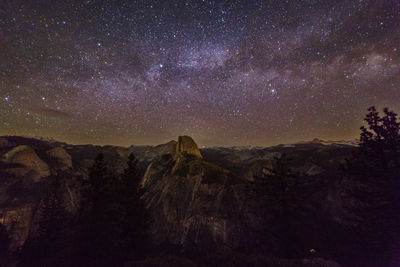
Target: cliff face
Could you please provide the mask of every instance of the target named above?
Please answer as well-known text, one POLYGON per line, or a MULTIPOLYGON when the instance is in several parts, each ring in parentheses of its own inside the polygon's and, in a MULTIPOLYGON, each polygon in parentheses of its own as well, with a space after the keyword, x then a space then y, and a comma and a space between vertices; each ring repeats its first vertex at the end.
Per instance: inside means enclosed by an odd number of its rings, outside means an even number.
POLYGON ((70 146, 60 143, 53 143, 46 141, 28 138, 16 137, 0 137, 0 223, 4 224, 11 233, 11 250, 21 247, 30 234, 34 234, 38 228, 37 223, 40 212, 40 204, 49 188, 49 180, 56 176, 60 179, 63 205, 71 215, 75 212, 79 204, 79 187, 78 176, 86 176, 86 163, 91 162, 97 153, 103 152, 112 163, 113 170, 123 169, 130 151, 125 148, 116 147, 76 146, 70 146))
POLYGON ((54 175, 64 175, 63 183, 65 194, 64 198, 67 204, 67 209, 71 211, 76 204, 70 197, 74 195, 71 185, 75 175, 72 171, 65 172, 67 169, 72 168, 71 156, 64 150, 58 147, 50 148, 47 143, 34 140, 19 138, 16 141, 11 138, 2 138, 0 170, 0 222, 4 224, 10 230, 12 239, 11 248, 14 249, 23 245, 25 241, 35 228, 35 218, 37 218, 40 203, 47 187, 47 180, 54 175))
POLYGON ((48 165, 42 160, 38 156, 34 150, 29 146, 25 145, 21 145, 13 148, 6 153, 2 157, 2 161, 7 164, 15 164, 15 167, 11 167, 7 169, 7 172, 18 176, 22 176, 29 175, 33 180, 37 182, 40 178, 45 177, 50 175, 50 170, 48 165))
POLYGON ((55 147, 47 151, 47 153, 48 155, 56 160, 58 164, 58 167, 63 170, 67 170, 68 168, 72 168, 72 160, 71 155, 68 154, 64 148, 60 147, 55 147))
POLYGON ((180 156, 185 155, 189 155, 193 156, 197 158, 202 158, 200 151, 197 145, 194 141, 190 136, 178 136, 178 141, 176 145, 174 152, 173 150, 173 155, 174 159, 178 158, 180 156))
POLYGON ((153 160, 149 165, 143 178, 142 185, 145 192, 143 197, 154 218, 154 223, 152 227, 153 235, 158 243, 167 242, 181 245, 186 248, 218 246, 234 248, 239 246, 241 242, 250 241, 252 237, 252 229, 257 227, 259 221, 255 215, 249 215, 244 209, 244 184, 241 179, 229 171, 219 166, 206 161, 202 157, 198 148, 193 139, 187 136, 180 137, 173 153, 162 156, 153 160), (245 224, 251 226, 246 228, 241 227, 245 224))
POLYGON ((143 198, 154 220, 152 227, 152 235, 158 243, 167 242, 180 245, 184 248, 205 248, 210 249, 214 247, 234 249, 251 249, 258 246, 278 246, 279 241, 275 240, 278 227, 274 217, 279 209, 276 192, 260 192, 268 197, 270 203, 263 202, 254 191, 254 185, 266 172, 266 167, 271 167, 271 160, 276 156, 286 153, 294 157, 293 170, 303 175, 299 179, 309 180, 295 189, 301 196, 301 200, 293 200, 296 207, 293 211, 295 221, 290 222, 291 227, 296 234, 298 239, 305 242, 301 246, 313 248, 318 242, 318 238, 310 239, 309 236, 314 236, 322 230, 327 214, 332 217, 328 220, 342 223, 342 203, 337 202, 339 192, 334 181, 340 180, 340 174, 337 167, 352 149, 345 146, 327 146, 320 144, 302 144, 290 146, 280 146, 262 149, 233 149, 219 148, 199 150, 191 137, 180 137, 171 153, 165 153, 153 159, 148 166, 141 183, 144 190, 143 198), (260 232, 272 235, 268 244, 260 243, 260 232))

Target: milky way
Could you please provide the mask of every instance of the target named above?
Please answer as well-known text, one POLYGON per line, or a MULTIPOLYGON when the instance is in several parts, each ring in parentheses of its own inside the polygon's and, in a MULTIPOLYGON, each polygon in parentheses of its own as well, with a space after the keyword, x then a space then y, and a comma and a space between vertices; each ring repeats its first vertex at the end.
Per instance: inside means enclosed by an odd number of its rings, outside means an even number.
POLYGON ((335 140, 356 138, 364 115, 368 106, 389 107, 400 113, 400 0, 342 1, 323 0, 257 1, 97 1, 3 0, 0 4, 0 134, 50 137, 72 143, 115 144, 119 145, 163 143, 184 134, 192 136, 200 145, 269 145, 318 138, 335 140))

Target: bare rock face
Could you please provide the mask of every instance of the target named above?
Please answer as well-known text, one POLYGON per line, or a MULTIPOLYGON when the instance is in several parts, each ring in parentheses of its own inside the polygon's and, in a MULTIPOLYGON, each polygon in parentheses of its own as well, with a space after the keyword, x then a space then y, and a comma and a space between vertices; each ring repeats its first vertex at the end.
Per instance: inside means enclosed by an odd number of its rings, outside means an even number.
POLYGON ((13 228, 11 235, 11 249, 16 249, 22 246, 28 237, 31 226, 31 222, 33 217, 34 209, 32 203, 27 203, 26 205, 10 208, 12 209, 0 209, 0 222, 6 226, 9 230, 13 228))
POLYGON ((159 155, 163 155, 171 153, 176 149, 177 142, 174 140, 172 140, 167 143, 158 145, 154 147, 154 151, 159 155))
POLYGON ((116 146, 115 151, 120 158, 128 158, 131 152, 130 150, 129 152, 129 149, 122 147, 117 147, 116 146))
POLYGON ((130 147, 130 151, 136 156, 139 161, 146 162, 146 163, 150 162, 157 157, 168 154, 173 155, 175 152, 177 141, 176 143, 175 139, 164 144, 162 144, 155 146, 134 146, 134 145, 130 147))
POLYGON ((324 169, 317 165, 313 164, 312 164, 307 171, 306 174, 312 176, 317 175, 325 171, 324 170, 324 169))
POLYGON ((65 170, 69 168, 72 168, 72 160, 71 155, 68 154, 64 148, 60 147, 56 147, 47 151, 47 154, 51 157, 55 159, 56 159, 59 164, 59 168, 62 170, 65 170))
POLYGON ((234 174, 219 166, 204 160, 196 144, 190 136, 180 136, 174 150, 170 154, 166 154, 156 158, 149 164, 141 184, 145 192, 143 198, 154 219, 151 229, 156 242, 168 242, 181 245, 186 248, 197 246, 207 247, 217 245, 236 247, 242 242, 254 239, 252 231, 253 225, 257 220, 247 212, 242 216, 238 216, 244 209, 243 183, 234 174), (248 227, 239 231, 244 222, 248 227))
POLYGON ((33 171, 32 178, 36 181, 40 180, 40 178, 45 177, 50 175, 50 170, 48 165, 44 161, 39 158, 34 149, 29 146, 25 145, 22 145, 15 147, 3 155, 1 160, 5 163, 18 164, 22 166, 8 169, 7 171, 15 175, 19 176, 23 176, 33 171))
POLYGON ((199 149, 197 145, 194 141, 190 136, 178 136, 178 141, 176 145, 175 150, 173 153, 174 160, 175 159, 184 154, 193 156, 197 158, 202 158, 202 156, 199 149))

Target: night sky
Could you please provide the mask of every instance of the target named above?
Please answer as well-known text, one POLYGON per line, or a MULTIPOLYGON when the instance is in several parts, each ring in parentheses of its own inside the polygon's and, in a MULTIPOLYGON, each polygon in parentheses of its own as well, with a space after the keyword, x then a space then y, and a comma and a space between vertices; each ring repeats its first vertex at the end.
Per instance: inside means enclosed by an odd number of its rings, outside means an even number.
POLYGON ((82 143, 128 145, 135 144, 159 144, 174 139, 179 135, 191 135, 200 146, 270 145, 317 138, 329 140, 355 139, 359 134, 359 127, 368 107, 374 105, 380 108, 386 106, 400 113, 400 0, 367 0, 345 1, 326 0, 252 1, 140 1, 0 0, 0 135, 21 135, 49 137, 75 144, 82 143))

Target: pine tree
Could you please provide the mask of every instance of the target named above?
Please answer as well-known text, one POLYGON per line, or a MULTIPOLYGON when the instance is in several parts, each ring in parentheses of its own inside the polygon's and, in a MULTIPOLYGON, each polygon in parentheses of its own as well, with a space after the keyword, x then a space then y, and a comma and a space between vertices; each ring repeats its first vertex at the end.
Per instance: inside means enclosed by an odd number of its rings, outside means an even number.
POLYGON ((368 108, 369 113, 366 115, 365 120, 368 124, 368 128, 362 126, 361 129, 359 149, 355 153, 351 161, 348 161, 348 172, 354 172, 355 176, 364 180, 372 178, 381 177, 381 179, 389 179, 400 166, 400 122, 397 118, 397 114, 385 108, 383 117, 380 116, 375 107, 368 108), (360 168, 349 168, 358 166, 360 168))
POLYGON ((272 168, 269 168, 270 174, 267 178, 271 184, 275 192, 276 222, 278 226, 278 237, 281 244, 280 251, 284 257, 288 257, 291 252, 292 235, 291 222, 291 211, 289 205, 289 199, 292 193, 292 188, 295 182, 293 170, 292 172, 290 165, 292 159, 285 154, 283 154, 279 157, 274 157, 272 164, 272 168))
POLYGON ((293 158, 284 153, 281 155, 273 158, 271 162, 272 166, 263 168, 267 170, 263 177, 256 180, 255 186, 259 196, 263 204, 263 216, 265 219, 265 226, 262 237, 262 242, 270 252, 275 250, 274 253, 283 257, 303 257, 309 255, 309 249, 316 245, 315 234, 313 228, 309 229, 305 229, 301 232, 297 231, 300 223, 305 224, 309 224, 310 219, 304 214, 314 214, 314 202, 310 202, 320 187, 319 180, 314 177, 310 177, 304 174, 294 171, 292 167, 293 158))
POLYGON ((124 261, 140 258, 145 253, 145 249, 148 243, 148 216, 141 199, 139 190, 140 174, 137 164, 137 161, 133 155, 129 155, 128 166, 120 176, 114 175, 110 172, 102 154, 98 154, 93 165, 89 170, 89 173, 85 188, 82 192, 82 200, 78 218, 78 226, 76 238, 76 249, 81 252, 78 257, 78 263, 83 264, 101 266, 118 265, 122 265, 124 261))
POLYGON ((80 252, 79 261, 85 261, 89 264, 100 266, 106 266, 112 263, 118 263, 120 256, 121 243, 120 238, 122 234, 121 223, 124 216, 124 212, 118 202, 117 186, 118 180, 109 170, 103 154, 99 153, 96 158, 93 165, 89 169, 89 174, 83 190, 81 194, 82 201, 78 213, 79 218, 76 241, 76 246, 80 252))
POLYGON ((122 204, 126 212, 123 225, 127 250, 129 255, 128 258, 137 258, 143 255, 149 242, 148 239, 149 217, 143 203, 139 186, 141 176, 138 167, 138 162, 133 154, 130 154, 127 164, 127 167, 121 176, 121 188, 122 204))
POLYGON ((133 153, 131 153, 128 158, 127 167, 121 176, 122 183, 126 186, 132 188, 138 189, 138 188, 140 181, 140 172, 138 166, 138 162, 133 153))
POLYGON ((47 183, 44 191, 44 195, 40 203, 38 211, 38 218, 37 223, 38 227, 38 231, 32 233, 25 242, 21 252, 21 260, 20 265, 25 266, 42 266, 46 262, 50 261, 62 248, 64 244, 63 243, 66 218, 67 218, 67 213, 63 204, 62 191, 61 175, 49 176, 46 181, 47 183))
POLYGON ((7 258, 7 254, 9 246, 11 242, 11 240, 8 232, 6 228, 6 226, 1 223, 0 224, 0 267, 2 266, 6 266, 7 258))
POLYGON ((268 249, 276 250, 277 253, 284 257, 288 257, 291 252, 292 235, 291 226, 291 200, 293 197, 293 188, 295 184, 295 174, 291 168, 291 161, 293 160, 283 153, 281 156, 273 158, 271 167, 264 168, 269 172, 256 182, 255 186, 263 202, 264 211, 263 212, 266 219, 262 243, 266 244, 270 244, 268 249))
POLYGON ((346 163, 345 170, 350 177, 353 185, 350 190, 352 197, 357 200, 358 205, 350 207, 349 210, 355 219, 362 246, 364 250, 362 254, 373 256, 379 262, 371 264, 380 264, 399 254, 400 250, 400 194, 400 122, 397 118, 397 114, 385 108, 383 116, 380 116, 375 107, 370 107, 365 119, 368 125, 367 127, 361 127, 360 144, 358 149, 346 163))

